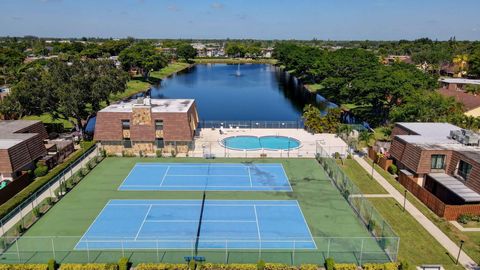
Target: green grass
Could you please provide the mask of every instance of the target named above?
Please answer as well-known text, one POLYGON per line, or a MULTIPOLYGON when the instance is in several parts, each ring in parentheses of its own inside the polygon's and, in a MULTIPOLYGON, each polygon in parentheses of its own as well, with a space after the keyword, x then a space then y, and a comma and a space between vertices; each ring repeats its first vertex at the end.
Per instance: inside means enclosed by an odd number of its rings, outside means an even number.
POLYGON ((163 79, 171 75, 187 68, 191 66, 192 65, 184 62, 175 62, 170 64, 166 67, 158 71, 153 71, 150 73, 150 77, 158 79, 163 79))
MULTIPOLYGON (((358 254, 352 253, 360 247, 361 240, 356 237, 364 237, 364 251, 375 251, 378 260, 387 260, 385 256, 348 204, 325 174, 318 163, 312 159, 216 159, 208 162, 230 162, 282 163, 290 180, 294 192, 207 192, 207 199, 250 200, 298 200, 306 220, 318 246, 318 251, 297 250, 294 254, 290 251, 262 251, 261 258, 266 261, 298 264, 307 262, 321 264, 327 256, 333 256, 337 261, 357 262, 358 254), (343 238, 329 241, 323 237, 341 237, 343 238)), ((44 237, 54 235, 55 249, 57 260, 66 262, 71 261, 87 261, 87 255, 91 256, 91 261, 116 261, 122 254, 118 252, 103 252, 93 251, 89 253, 77 251, 70 252, 101 210, 110 199, 201 199, 202 192, 150 191, 117 191, 118 187, 134 165, 138 162, 207 162, 203 159, 193 158, 106 158, 69 193, 29 230, 25 236, 37 238, 23 238, 18 242, 22 260, 33 262, 45 261, 52 256, 51 239, 44 237), (69 238, 57 238, 60 236, 69 236, 69 238)), ((127 255, 135 262, 181 262, 186 255, 190 255, 190 251, 162 251, 160 257, 153 251, 129 251, 127 255)), ((242 251, 231 250, 228 254, 228 262, 257 262, 259 258, 258 250, 242 251)), ((224 262, 226 251, 201 251, 210 262, 224 262)), ((4 256, 3 262, 18 260, 14 246, 4 256)))
POLYGON ((387 194, 387 191, 379 184, 375 180, 371 178, 370 174, 361 167, 358 162, 353 159, 344 159, 343 163, 339 160, 337 163, 347 175, 357 186, 364 194, 387 194))
POLYGON ((314 93, 315 93, 320 90, 324 88, 325 87, 321 84, 306 84, 305 87, 309 92, 314 93))
MULTIPOLYGON (((479 262, 480 260, 480 232, 463 232, 454 227, 451 223, 444 219, 439 217, 433 212, 424 204, 413 195, 409 192, 407 198, 410 203, 411 203, 420 211, 431 221, 455 243, 460 243, 461 240, 465 241, 464 250, 474 261, 479 262)), ((379 167, 375 165, 375 170, 380 174, 394 187, 403 194, 405 188, 391 175, 379 167)), ((366 159, 371 166, 371 160, 366 159)))
POLYGON ((411 267, 424 264, 439 264, 443 265, 445 269, 463 269, 463 267, 455 265, 454 258, 450 255, 448 255, 446 250, 407 212, 403 212, 402 207, 393 198, 369 198, 369 199, 380 213, 391 225, 401 238, 400 245, 399 259, 407 261, 411 267))
POLYGON ((54 124, 59 123, 63 124, 64 128, 67 129, 71 129, 74 127, 72 123, 69 121, 62 119, 56 119, 54 120, 50 114, 46 113, 45 114, 39 115, 34 115, 26 116, 21 119, 26 120, 39 120, 45 123, 50 124, 48 123, 54 124))
POLYGON ((273 65, 277 63, 277 59, 254 59, 234 58, 196 58, 195 57, 194 62, 198 64, 213 63, 234 64, 245 64, 249 63, 256 64, 271 64, 273 65))

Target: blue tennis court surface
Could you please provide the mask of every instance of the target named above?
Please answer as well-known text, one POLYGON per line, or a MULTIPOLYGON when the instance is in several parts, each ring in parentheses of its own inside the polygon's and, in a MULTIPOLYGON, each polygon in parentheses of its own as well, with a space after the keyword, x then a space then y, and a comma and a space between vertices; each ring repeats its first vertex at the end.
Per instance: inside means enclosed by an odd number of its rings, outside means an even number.
MULTIPOLYGON (((100 213, 76 246, 76 250, 94 249, 98 250, 117 249, 194 249, 201 211, 202 200, 111 200, 100 213)), ((317 249, 297 201, 293 200, 207 200, 205 202, 198 244, 198 249, 317 249)))
POLYGON ((211 163, 196 164, 188 163, 137 163, 130 172, 119 188, 119 190, 148 190, 171 191, 196 191, 200 190, 215 191, 292 191, 292 190, 282 164, 250 164, 234 163, 230 164, 220 163, 211 164, 211 163))

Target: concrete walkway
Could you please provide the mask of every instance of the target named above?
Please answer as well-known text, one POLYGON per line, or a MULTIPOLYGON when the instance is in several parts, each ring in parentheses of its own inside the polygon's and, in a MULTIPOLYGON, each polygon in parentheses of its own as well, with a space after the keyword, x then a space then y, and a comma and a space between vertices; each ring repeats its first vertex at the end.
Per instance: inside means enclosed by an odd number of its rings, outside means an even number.
POLYGON ((349 196, 352 197, 356 197, 373 198, 390 198, 394 197, 390 194, 353 194, 349 196))
POLYGON ((466 232, 480 232, 480 228, 472 228, 464 227, 456 221, 450 221, 450 223, 458 229, 458 230, 466 232))
MULTIPOLYGON (((432 222, 426 217, 412 204, 407 200, 406 202, 405 209, 439 242, 452 256, 456 256, 459 250, 459 246, 455 243, 446 235, 432 222)), ((404 200, 404 196, 396 189, 382 176, 374 170, 373 177, 398 203, 403 204, 404 200)), ((465 253, 462 251, 459 259, 459 263, 467 269, 479 269, 477 264, 465 253)), ((372 170, 372 166, 362 158, 357 156, 354 156, 355 159, 366 171, 371 172, 372 170)))

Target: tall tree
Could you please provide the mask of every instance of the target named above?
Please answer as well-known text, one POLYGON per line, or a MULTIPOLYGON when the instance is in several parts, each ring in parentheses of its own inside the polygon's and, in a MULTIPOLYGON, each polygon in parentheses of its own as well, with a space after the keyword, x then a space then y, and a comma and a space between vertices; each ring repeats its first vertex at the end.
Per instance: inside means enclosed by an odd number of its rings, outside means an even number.
POLYGON ((195 58, 195 57, 197 54, 197 52, 195 48, 194 47, 187 43, 181 43, 177 48, 177 55, 181 58, 182 58, 187 62, 189 62, 189 60, 195 58))
POLYGON ((121 63, 124 70, 129 71, 133 68, 139 69, 145 79, 148 79, 150 71, 154 70, 158 70, 164 67, 168 64, 168 59, 162 54, 156 51, 155 47, 151 43, 147 42, 138 42, 127 48, 122 51, 119 55, 119 60, 121 63))

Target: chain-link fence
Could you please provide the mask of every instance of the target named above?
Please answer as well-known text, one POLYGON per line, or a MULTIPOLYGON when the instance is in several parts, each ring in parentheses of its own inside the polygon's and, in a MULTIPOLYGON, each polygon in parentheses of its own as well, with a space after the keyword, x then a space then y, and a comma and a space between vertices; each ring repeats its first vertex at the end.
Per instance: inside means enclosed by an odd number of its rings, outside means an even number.
POLYGON ((129 257, 135 263, 152 263, 156 262, 177 263, 182 262, 184 257, 196 255, 205 257, 209 262, 218 263, 255 263, 260 260, 276 263, 283 263, 295 265, 310 263, 315 264, 323 264, 326 258, 333 257, 336 262, 361 264, 366 263, 384 263, 396 258, 396 253, 387 253, 379 247, 379 243, 398 243, 398 237, 389 238, 355 237, 315 237, 311 239, 264 239, 260 240, 238 239, 211 239, 201 238, 199 242, 212 248, 198 248, 198 254, 195 250, 195 239, 187 239, 183 238, 175 239, 144 238, 137 240, 131 239, 94 239, 90 238, 54 236, 44 237, 25 237, 18 238, 0 237, 0 256, 2 263, 44 263, 52 258, 63 263, 116 262, 121 257, 129 257), (308 241, 309 246, 314 242, 315 248, 304 248, 308 241), (281 248, 270 248, 273 246, 281 246, 281 248))
POLYGON ((392 261, 396 261, 399 245, 399 238, 390 226, 377 211, 369 200, 365 198, 359 188, 349 179, 341 168, 337 164, 335 159, 328 157, 323 157, 319 154, 317 158, 319 162, 335 184, 343 196, 348 202, 357 215, 358 217, 367 228, 383 251, 390 257, 392 261))
POLYGON ((91 159, 98 155, 98 150, 96 146, 94 146, 88 150, 66 168, 44 185, 37 190, 21 203, 2 218, 0 220, 0 232, 2 236, 6 236, 17 235, 19 228, 24 228, 28 227, 29 223, 34 222, 34 215, 33 210, 45 205, 49 199, 56 197, 55 190, 57 190, 61 185, 64 182, 83 166, 91 159))

